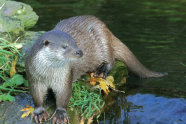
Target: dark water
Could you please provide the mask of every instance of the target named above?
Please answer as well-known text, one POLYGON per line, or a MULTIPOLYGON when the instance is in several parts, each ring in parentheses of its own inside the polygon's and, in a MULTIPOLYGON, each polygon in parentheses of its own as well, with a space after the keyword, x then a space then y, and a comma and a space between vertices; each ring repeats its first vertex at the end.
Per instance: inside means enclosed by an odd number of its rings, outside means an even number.
POLYGON ((29 3, 40 17, 38 23, 32 30, 40 31, 41 30, 51 30, 59 20, 73 16, 89 14, 96 16, 106 23, 110 30, 122 41, 129 47, 144 65, 153 70, 163 72, 169 72, 168 76, 162 78, 150 79, 142 79, 131 77, 127 79, 126 95, 118 94, 116 98, 109 98, 110 103, 105 111, 100 118, 100 123, 108 123, 155 124, 186 124, 186 68, 179 63, 186 63, 186 1, 182 0, 150 0, 104 0, 27 0, 21 0, 22 2, 29 3))

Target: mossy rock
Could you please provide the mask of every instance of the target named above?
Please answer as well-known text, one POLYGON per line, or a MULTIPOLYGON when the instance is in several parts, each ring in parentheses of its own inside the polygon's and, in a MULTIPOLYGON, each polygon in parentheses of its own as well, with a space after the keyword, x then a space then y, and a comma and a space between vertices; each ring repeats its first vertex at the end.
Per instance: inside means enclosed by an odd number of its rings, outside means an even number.
POLYGON ((15 35, 20 35, 20 32, 22 32, 26 29, 28 29, 34 26, 38 20, 39 17, 36 14, 33 10, 31 6, 20 2, 6 0, 2 0, 0 3, 0 33, 7 32, 11 33, 15 35))

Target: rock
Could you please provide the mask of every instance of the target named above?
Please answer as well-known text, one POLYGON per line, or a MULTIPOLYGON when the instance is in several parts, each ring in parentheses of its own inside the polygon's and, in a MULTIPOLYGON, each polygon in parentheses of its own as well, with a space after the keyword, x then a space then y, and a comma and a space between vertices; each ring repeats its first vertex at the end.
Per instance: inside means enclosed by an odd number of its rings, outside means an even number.
POLYGON ((34 26, 36 23, 38 19, 38 17, 31 7, 32 6, 19 2, 6 0, 2 0, 0 3, 0 33, 7 32, 12 33, 16 35, 18 35, 26 29, 28 29, 34 26))
POLYGON ((33 43, 46 31, 40 31, 36 32, 32 31, 26 31, 24 35, 22 37, 20 41, 22 43, 24 43, 22 50, 24 52, 26 52, 29 47, 33 45, 33 43))
MULTIPOLYGON (((31 96, 27 94, 24 93, 17 95, 14 102, 4 102, 0 103, 0 124, 33 124, 35 123, 31 120, 31 116, 21 119, 21 115, 24 113, 21 111, 19 111, 27 106, 25 105, 28 105, 34 107, 33 101, 31 96)), ((55 110, 55 103, 53 99, 48 99, 50 100, 46 100, 46 105, 45 107, 50 116, 47 118, 49 119, 55 110)), ((78 116, 77 112, 73 111, 69 108, 67 108, 67 113, 69 113, 70 123, 73 124, 78 124, 79 120, 78 121, 78 116)), ((44 124, 51 124, 51 120, 44 122, 44 124)))

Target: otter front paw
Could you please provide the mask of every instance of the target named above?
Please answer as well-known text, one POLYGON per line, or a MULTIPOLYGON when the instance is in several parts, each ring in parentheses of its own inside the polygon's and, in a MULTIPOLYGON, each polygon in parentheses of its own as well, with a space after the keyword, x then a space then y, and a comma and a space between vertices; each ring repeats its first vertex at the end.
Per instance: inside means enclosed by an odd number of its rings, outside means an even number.
POLYGON ((104 78, 105 79, 109 71, 109 64, 105 62, 104 62, 100 65, 99 66, 96 71, 94 75, 94 77, 99 78, 104 78))
POLYGON ((32 115, 32 120, 33 120, 37 123, 42 123, 43 119, 44 120, 46 121, 47 119, 48 113, 44 111, 46 110, 42 107, 38 107, 37 109, 36 107, 32 115))
POLYGON ((60 108, 56 109, 56 110, 52 117, 50 118, 53 118, 53 124, 64 124, 66 122, 68 124, 69 124, 69 121, 68 116, 66 111, 67 110, 63 108, 60 108))

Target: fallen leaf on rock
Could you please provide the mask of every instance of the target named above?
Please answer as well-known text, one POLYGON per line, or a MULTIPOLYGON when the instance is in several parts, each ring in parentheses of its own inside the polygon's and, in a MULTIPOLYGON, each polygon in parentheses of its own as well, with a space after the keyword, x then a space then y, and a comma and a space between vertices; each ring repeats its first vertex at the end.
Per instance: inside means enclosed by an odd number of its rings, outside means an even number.
POLYGON ((19 111, 24 111, 24 112, 21 117, 22 118, 24 118, 28 116, 33 113, 34 109, 35 108, 30 107, 32 106, 26 105, 27 107, 19 111))

